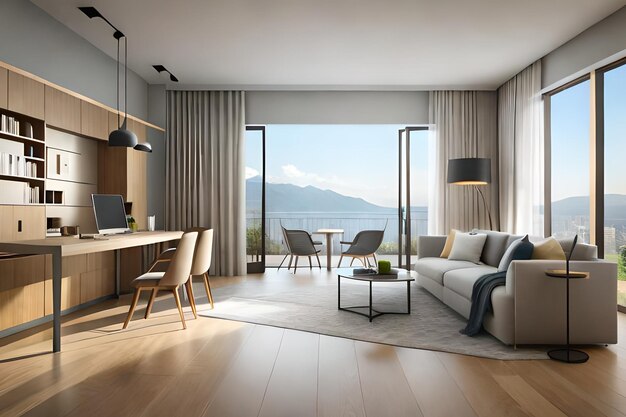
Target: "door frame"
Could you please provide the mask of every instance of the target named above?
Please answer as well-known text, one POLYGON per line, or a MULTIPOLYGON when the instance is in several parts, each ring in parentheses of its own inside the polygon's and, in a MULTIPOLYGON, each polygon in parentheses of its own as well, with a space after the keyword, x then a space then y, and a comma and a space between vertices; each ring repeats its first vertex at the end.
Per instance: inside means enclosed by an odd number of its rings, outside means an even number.
POLYGON ((247 262, 247 273, 264 273, 266 266, 265 258, 266 254, 266 196, 265 183, 266 177, 265 173, 266 157, 266 127, 263 125, 246 125, 246 131, 260 131, 262 135, 262 164, 261 175, 262 179, 261 192, 262 192, 261 199, 261 262, 247 262))
POLYGON ((405 267, 409 270, 411 263, 411 195, 410 191, 411 183, 411 165, 410 154, 411 132, 420 131, 429 131, 429 126, 407 126, 398 130, 398 156, 399 160, 398 183, 398 206, 399 224, 398 247, 398 265, 400 268, 405 267), (406 221, 403 228, 402 208, 403 206, 402 195, 403 187, 404 185, 406 196, 406 221), (403 159, 402 138, 403 133, 405 133, 406 139, 403 159), (403 163, 406 164, 405 174, 406 178, 403 186, 402 170, 403 172, 403 163), (405 236, 405 248, 402 243, 403 231, 405 236), (403 255, 405 258, 405 263, 403 266, 402 259, 403 255))

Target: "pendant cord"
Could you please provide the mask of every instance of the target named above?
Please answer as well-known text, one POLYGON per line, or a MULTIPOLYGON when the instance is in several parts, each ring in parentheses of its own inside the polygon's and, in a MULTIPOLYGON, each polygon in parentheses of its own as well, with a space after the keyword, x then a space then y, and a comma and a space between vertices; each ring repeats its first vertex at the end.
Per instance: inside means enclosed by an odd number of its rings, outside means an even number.
POLYGON ((125 41, 125 48, 124 75, 124 100, 125 120, 125 124, 126 124, 128 112, 127 114, 127 49, 128 51, 127 37, 124 37, 125 41))
POLYGON ((120 126, 120 95, 119 91, 120 85, 119 75, 120 55, 120 41, 118 37, 117 42, 117 50, 116 73, 116 94, 117 116, 117 123, 118 129, 120 126))

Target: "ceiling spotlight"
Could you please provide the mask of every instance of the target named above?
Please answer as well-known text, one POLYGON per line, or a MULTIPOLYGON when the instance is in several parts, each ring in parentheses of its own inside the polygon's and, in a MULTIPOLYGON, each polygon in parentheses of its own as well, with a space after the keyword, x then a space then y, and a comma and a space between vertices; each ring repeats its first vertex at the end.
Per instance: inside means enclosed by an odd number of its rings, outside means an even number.
POLYGON ((168 73, 170 77, 169 77, 172 82, 178 82, 179 80, 168 70, 162 65, 153 65, 153 67, 156 71, 160 73, 162 72, 166 72, 168 73))
POLYGON ((125 36, 122 32, 118 29, 107 19, 94 7, 88 6, 86 7, 78 7, 78 9, 91 19, 94 18, 100 18, 106 22, 110 26, 115 30, 114 37, 119 40, 121 38, 125 36))

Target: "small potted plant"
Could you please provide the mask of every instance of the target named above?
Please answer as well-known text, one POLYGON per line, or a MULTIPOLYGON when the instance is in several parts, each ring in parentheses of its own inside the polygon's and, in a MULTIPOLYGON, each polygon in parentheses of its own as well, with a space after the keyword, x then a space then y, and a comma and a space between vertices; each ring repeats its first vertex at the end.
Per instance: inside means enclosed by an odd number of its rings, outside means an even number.
POLYGON ((137 232, 138 230, 138 226, 135 220, 132 216, 128 215, 127 218, 128 225, 132 232, 137 232))

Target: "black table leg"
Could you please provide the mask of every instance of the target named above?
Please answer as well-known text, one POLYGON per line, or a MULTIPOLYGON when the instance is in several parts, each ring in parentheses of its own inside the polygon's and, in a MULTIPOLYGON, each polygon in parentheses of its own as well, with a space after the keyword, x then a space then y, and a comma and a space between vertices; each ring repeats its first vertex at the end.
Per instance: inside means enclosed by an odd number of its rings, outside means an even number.
POLYGON ((407 281, 407 308, 408 306, 407 313, 410 314, 411 312, 411 294, 410 285, 410 281, 407 281))
POLYGON ((371 323, 373 318, 372 315, 372 281, 370 281, 369 284, 369 320, 371 323))

